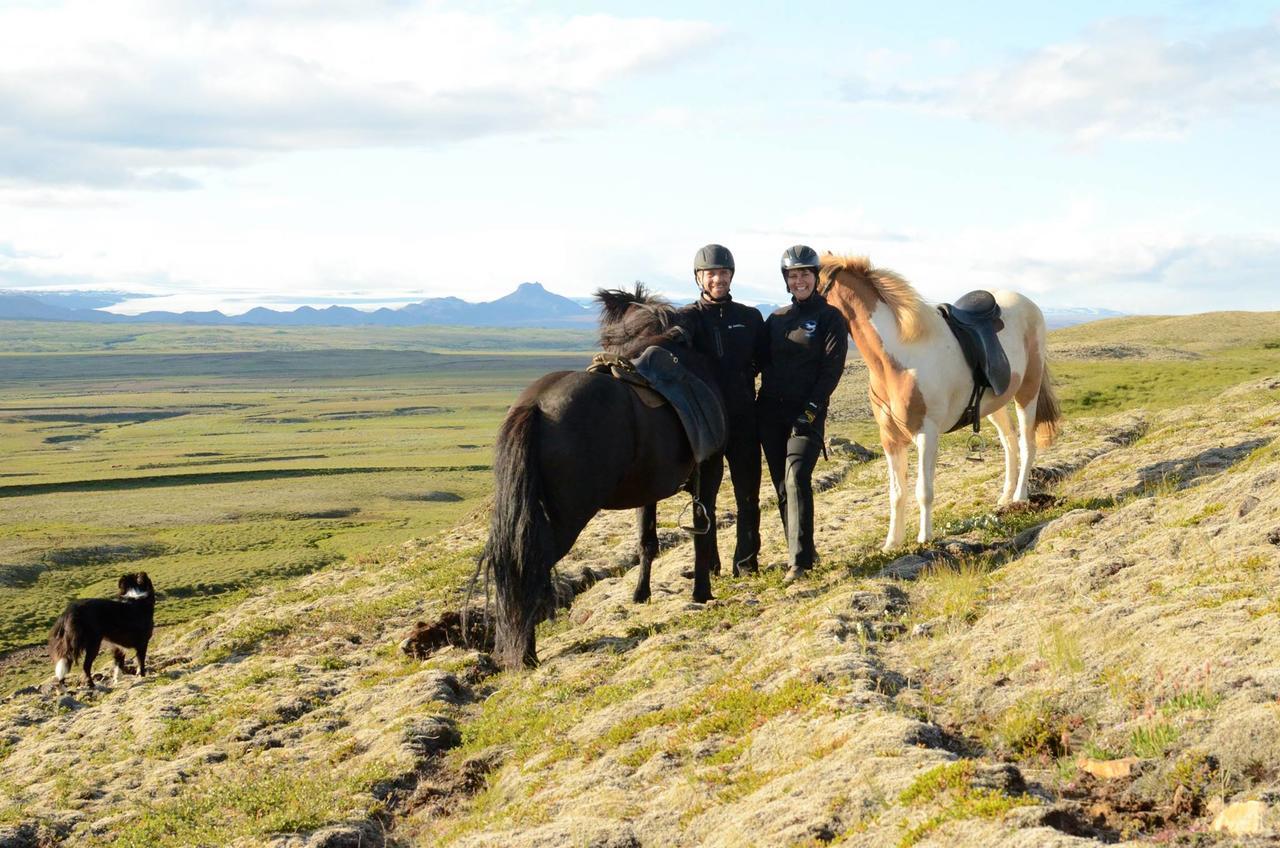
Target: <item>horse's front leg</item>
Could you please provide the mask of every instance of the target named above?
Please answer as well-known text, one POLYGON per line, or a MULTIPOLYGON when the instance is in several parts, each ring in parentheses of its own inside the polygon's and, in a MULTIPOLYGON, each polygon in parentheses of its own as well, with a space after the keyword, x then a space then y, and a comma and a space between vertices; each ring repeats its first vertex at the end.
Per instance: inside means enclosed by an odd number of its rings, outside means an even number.
POLYGON ((921 543, 927 542, 932 536, 932 511, 934 488, 934 480, 938 442, 938 432, 936 426, 926 420, 921 431, 915 437, 918 454, 918 473, 916 487, 916 493, 920 514, 920 523, 917 541, 921 543))
POLYGON ((888 470, 889 526, 883 550, 888 551, 901 546, 905 538, 905 528, 903 518, 906 499, 906 446, 882 441, 888 470))
POLYGON ((1005 474, 1002 492, 998 500, 998 505, 1004 505, 1013 500, 1019 473, 1019 447, 1012 417, 1007 405, 995 410, 986 417, 996 429, 1003 450, 1005 462, 1005 474))
POLYGON ((656 531, 656 503, 643 506, 636 509, 637 530, 637 548, 639 564, 637 581, 632 600, 636 603, 646 603, 651 598, 651 567, 658 550, 658 543, 656 531))

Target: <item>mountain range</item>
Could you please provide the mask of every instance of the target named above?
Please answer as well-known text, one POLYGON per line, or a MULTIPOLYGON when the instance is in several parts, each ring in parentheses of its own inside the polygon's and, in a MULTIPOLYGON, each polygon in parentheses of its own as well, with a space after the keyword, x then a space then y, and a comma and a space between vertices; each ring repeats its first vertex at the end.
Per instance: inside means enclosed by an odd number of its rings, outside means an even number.
MULTIPOLYGON (((217 311, 150 311, 135 315, 121 315, 96 309, 136 297, 127 293, 90 291, 68 292, 0 291, 0 320, 77 321, 99 323, 154 323, 203 325, 344 326, 396 326, 451 325, 489 327, 543 327, 588 328, 594 325, 598 313, 589 303, 548 292, 539 282, 524 282, 510 294, 492 301, 475 303, 455 297, 430 298, 394 309, 385 307, 370 311, 336 304, 321 308, 305 306, 285 311, 259 307, 233 316, 217 311)), ((1045 309, 1046 322, 1052 329, 1124 314, 1110 310, 1085 308, 1045 309)), ((778 304, 760 304, 756 307, 766 316, 776 309, 778 304)))

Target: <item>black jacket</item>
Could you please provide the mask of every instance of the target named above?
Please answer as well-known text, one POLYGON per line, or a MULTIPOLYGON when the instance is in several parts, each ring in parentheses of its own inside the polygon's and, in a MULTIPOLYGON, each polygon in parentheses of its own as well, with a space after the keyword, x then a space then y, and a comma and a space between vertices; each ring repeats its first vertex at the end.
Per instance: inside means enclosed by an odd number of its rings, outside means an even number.
POLYGON ((812 401, 825 417, 828 400, 842 375, 848 348, 848 326, 843 316, 815 291, 807 300, 779 308, 764 322, 768 346, 760 364, 763 376, 760 392, 760 402, 775 404, 784 411, 799 414, 802 407, 812 401))
POLYGON ((708 357, 714 364, 717 379, 724 396, 727 411, 732 419, 735 414, 752 413, 755 391, 755 378, 759 371, 758 355, 764 348, 764 319, 756 308, 731 301, 713 302, 701 298, 678 311, 677 323, 684 331, 691 346, 708 357))

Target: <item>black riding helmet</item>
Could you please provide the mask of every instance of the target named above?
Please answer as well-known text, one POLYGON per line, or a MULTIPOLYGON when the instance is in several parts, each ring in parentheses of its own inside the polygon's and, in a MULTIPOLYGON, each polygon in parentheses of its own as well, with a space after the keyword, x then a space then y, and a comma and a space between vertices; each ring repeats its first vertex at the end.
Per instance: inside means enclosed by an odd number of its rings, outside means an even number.
POLYGON ((807 245, 794 245, 785 251, 781 259, 781 272, 785 284, 787 280, 788 270, 809 268, 813 270, 816 277, 820 266, 820 259, 816 251, 807 245))
POLYGON ((695 280, 698 272, 703 270, 722 269, 735 270, 735 263, 732 253, 724 246, 717 244, 708 244, 700 249, 695 256, 694 265, 695 280))

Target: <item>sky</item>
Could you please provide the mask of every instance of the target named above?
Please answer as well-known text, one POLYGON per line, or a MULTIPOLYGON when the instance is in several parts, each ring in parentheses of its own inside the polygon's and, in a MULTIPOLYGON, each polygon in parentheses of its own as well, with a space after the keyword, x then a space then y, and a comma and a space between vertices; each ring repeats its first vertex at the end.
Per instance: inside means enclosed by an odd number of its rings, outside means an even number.
POLYGON ((530 280, 570 297, 643 279, 678 302, 693 299, 692 256, 705 242, 725 243, 737 257, 734 297, 749 303, 785 301, 778 257, 791 244, 862 255, 902 274, 932 301, 952 300, 972 288, 1012 288, 1046 307, 1096 307, 1144 314, 1280 308, 1280 4, 1233 2, 722 3, 412 2, 405 0, 124 0, 0 1, 0 289, 112 289, 151 294, 116 310, 286 308, 301 304, 397 305, 439 295, 489 301, 530 280))

